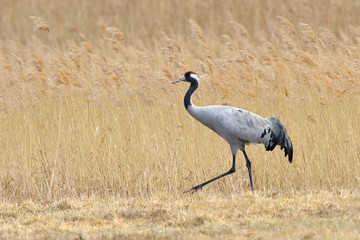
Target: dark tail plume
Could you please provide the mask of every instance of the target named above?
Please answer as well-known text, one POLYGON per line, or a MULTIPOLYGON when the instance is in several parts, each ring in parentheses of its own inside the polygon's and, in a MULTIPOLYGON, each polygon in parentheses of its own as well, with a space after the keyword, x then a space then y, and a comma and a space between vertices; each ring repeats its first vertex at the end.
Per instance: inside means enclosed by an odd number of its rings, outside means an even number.
POLYGON ((267 145, 268 146, 265 146, 267 151, 272 150, 277 146, 275 145, 280 145, 281 151, 283 148, 285 153, 285 157, 287 156, 290 163, 292 162, 293 154, 293 146, 290 138, 285 127, 284 126, 278 118, 274 116, 275 117, 268 118, 269 121, 272 125, 270 131, 271 131, 270 140, 267 145))

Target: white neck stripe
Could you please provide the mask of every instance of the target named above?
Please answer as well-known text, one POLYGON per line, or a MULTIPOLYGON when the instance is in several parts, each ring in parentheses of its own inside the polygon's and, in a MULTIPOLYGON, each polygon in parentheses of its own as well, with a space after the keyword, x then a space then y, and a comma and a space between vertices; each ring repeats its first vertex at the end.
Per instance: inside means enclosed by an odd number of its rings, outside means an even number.
POLYGON ((199 82, 200 82, 200 80, 197 74, 192 73, 191 75, 190 73, 190 77, 191 77, 199 82))

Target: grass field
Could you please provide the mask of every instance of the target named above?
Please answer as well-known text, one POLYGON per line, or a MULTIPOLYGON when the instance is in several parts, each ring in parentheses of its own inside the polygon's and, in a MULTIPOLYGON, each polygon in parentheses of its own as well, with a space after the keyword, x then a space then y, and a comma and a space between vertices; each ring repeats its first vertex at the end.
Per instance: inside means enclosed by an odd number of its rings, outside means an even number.
POLYGON ((359 148, 360 86, 360 27, 360 6, 355 0, 344 3, 340 1, 176 1, 56 1, 4 0, 0 9, 0 148, 0 238, 80 239, 153 238, 225 238, 358 239, 360 224, 359 214, 360 173, 359 148), (202 82, 192 99, 199 106, 218 104, 237 106, 265 117, 277 116, 285 125, 294 145, 294 159, 291 165, 278 148, 267 153, 263 146, 248 146, 247 151, 252 163, 255 193, 251 193, 244 159, 238 154, 236 173, 206 186, 201 193, 188 196, 181 193, 191 187, 228 170, 231 165, 231 154, 227 143, 191 117, 183 107, 183 98, 188 86, 170 84, 188 70, 197 72, 202 82))
POLYGON ((42 239, 172 239, 339 239, 358 239, 360 232, 360 220, 359 195, 346 192, 333 193, 329 192, 299 194, 277 195, 263 192, 222 195, 202 193, 190 196, 161 194, 147 198, 100 198, 64 199, 52 204, 40 204, 30 200, 13 203, 1 203, 1 238, 42 239))

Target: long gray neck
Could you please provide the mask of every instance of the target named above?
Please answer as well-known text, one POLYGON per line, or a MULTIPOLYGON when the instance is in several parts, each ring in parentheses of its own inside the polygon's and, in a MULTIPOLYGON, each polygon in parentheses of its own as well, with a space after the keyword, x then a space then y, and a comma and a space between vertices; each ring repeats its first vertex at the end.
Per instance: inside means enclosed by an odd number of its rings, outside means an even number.
POLYGON ((184 98, 184 105, 187 110, 189 106, 192 105, 191 97, 193 93, 198 87, 198 82, 196 81, 192 81, 190 86, 184 98))

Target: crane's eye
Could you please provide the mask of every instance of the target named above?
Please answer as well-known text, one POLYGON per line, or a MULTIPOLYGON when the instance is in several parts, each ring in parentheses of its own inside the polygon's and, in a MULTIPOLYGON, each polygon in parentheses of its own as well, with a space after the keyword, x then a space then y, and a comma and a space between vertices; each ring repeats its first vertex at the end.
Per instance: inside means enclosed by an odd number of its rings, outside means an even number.
POLYGON ((196 73, 192 71, 189 71, 187 72, 183 75, 187 78, 191 76, 192 75, 196 75, 196 73))

